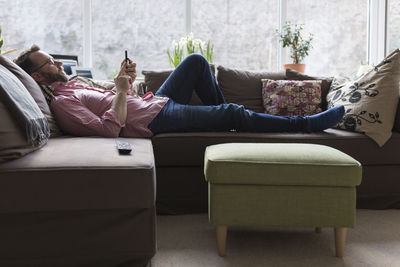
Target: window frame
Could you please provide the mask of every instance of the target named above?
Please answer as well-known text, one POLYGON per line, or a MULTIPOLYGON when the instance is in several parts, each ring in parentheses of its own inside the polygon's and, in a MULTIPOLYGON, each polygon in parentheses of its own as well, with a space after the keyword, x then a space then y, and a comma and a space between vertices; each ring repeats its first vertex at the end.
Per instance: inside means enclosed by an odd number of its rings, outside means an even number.
POLYGON ((374 65, 379 63, 387 54, 388 50, 387 33, 388 0, 369 0, 368 7, 368 36, 367 47, 368 45, 367 54, 367 60, 368 64, 374 65))
MULTIPOLYGON (((367 54, 365 59, 368 64, 377 64, 386 56, 388 51, 387 32, 388 0, 368 0, 368 16, 366 28, 367 32, 367 54)), ((83 58, 82 62, 84 67, 93 67, 92 42, 92 0, 81 0, 83 8, 82 12, 83 30, 83 58)), ((287 0, 275 0, 279 2, 279 11, 277 25, 277 27, 280 31, 286 20, 287 10, 287 0)), ((192 0, 185 0, 185 30, 187 34, 191 32, 192 16, 192 0)), ((280 44, 277 47, 277 62, 276 71, 280 70, 283 62, 285 62, 287 55, 286 49, 282 49, 280 44)))

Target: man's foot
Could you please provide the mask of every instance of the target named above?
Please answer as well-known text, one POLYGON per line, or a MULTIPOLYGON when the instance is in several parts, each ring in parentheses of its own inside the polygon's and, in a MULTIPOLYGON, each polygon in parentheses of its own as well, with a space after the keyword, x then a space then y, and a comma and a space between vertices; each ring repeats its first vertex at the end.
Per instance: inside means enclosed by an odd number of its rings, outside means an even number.
POLYGON ((323 112, 310 116, 306 116, 307 122, 307 131, 310 132, 315 132, 322 131, 324 130, 332 127, 339 123, 343 116, 344 116, 345 110, 343 105, 339 105, 341 106, 334 107, 327 110, 323 112))

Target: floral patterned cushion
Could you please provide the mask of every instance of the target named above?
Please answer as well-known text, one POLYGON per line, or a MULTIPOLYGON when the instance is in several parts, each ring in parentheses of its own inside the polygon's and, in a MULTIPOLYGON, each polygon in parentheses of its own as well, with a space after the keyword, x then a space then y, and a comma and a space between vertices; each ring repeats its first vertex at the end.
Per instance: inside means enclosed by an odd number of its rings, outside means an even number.
POLYGON ((263 84, 262 89, 263 104, 265 109, 265 113, 273 115, 288 116, 293 116, 297 115, 306 116, 321 112, 320 104, 321 104, 321 80, 307 80, 303 81, 287 80, 276 80, 262 79, 263 84))
POLYGON ((341 82, 333 81, 327 97, 328 103, 328 108, 340 105, 345 105, 345 114, 342 120, 337 126, 337 128, 364 133, 375 141, 379 146, 383 146, 387 142, 391 136, 399 97, 400 67, 400 50, 396 49, 381 62, 372 69, 354 80, 345 82, 341 82))

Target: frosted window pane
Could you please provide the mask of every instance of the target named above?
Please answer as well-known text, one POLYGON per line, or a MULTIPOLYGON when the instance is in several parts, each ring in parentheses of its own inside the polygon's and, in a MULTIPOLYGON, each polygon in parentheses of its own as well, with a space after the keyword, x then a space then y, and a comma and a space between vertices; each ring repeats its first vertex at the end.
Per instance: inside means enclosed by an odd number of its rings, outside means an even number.
POLYGON ((241 0, 229 1, 231 0, 192 0, 192 28, 195 38, 199 38, 204 41, 211 40, 214 45, 214 63, 222 65, 237 68, 253 70, 263 69, 276 70, 277 52, 277 43, 275 35, 278 19, 278 1, 264 0, 253 1, 241 0))
POLYGON ((293 0, 288 0, 287 7, 288 12, 287 17, 292 23, 305 24, 306 31, 314 34, 313 47, 309 55, 305 60, 307 74, 331 76, 336 75, 342 75, 351 76, 357 72, 361 62, 366 62, 367 46, 367 9, 368 1, 362 0, 355 0, 351 1, 345 0, 328 1, 312 0, 305 0, 301 1, 293 0))
POLYGON ((80 61, 83 55, 82 44, 82 24, 81 1, 55 0, 40 0, 30 1, 16 0, 10 1, 0 0, 0 5, 1 9, 0 16, 0 22, 2 26, 2 36, 4 40, 4 44, 2 48, 4 51, 16 48, 20 51, 9 54, 9 58, 14 58, 23 50, 30 47, 34 43, 38 45, 45 51, 49 53, 78 55, 80 61))
POLYGON ((140 77, 142 69, 163 69, 170 68, 166 51, 170 46, 173 39, 177 39, 183 36, 185 28, 184 17, 184 1, 178 0, 171 0, 167 1, 157 0, 137 0, 133 1, 125 0, 116 1, 112 0, 96 0, 92 2, 93 40, 93 69, 95 77, 99 79, 111 79, 119 70, 120 64, 124 57, 124 50, 128 50, 129 57, 137 63, 137 73, 140 77))
POLYGON ((389 49, 388 53, 389 53, 395 49, 400 47, 400 1, 392 0, 390 2, 389 0, 388 19, 388 35, 389 49))

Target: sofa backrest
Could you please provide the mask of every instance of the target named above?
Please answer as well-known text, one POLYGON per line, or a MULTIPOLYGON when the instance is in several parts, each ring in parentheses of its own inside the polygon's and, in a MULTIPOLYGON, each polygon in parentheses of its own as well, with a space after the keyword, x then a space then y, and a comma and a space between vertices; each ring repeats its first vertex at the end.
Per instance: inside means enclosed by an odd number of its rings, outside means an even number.
POLYGON ((227 102, 239 104, 244 106, 248 109, 258 112, 264 112, 262 96, 262 84, 261 79, 285 80, 285 72, 250 71, 247 71, 218 66, 217 79, 219 85, 227 102))

